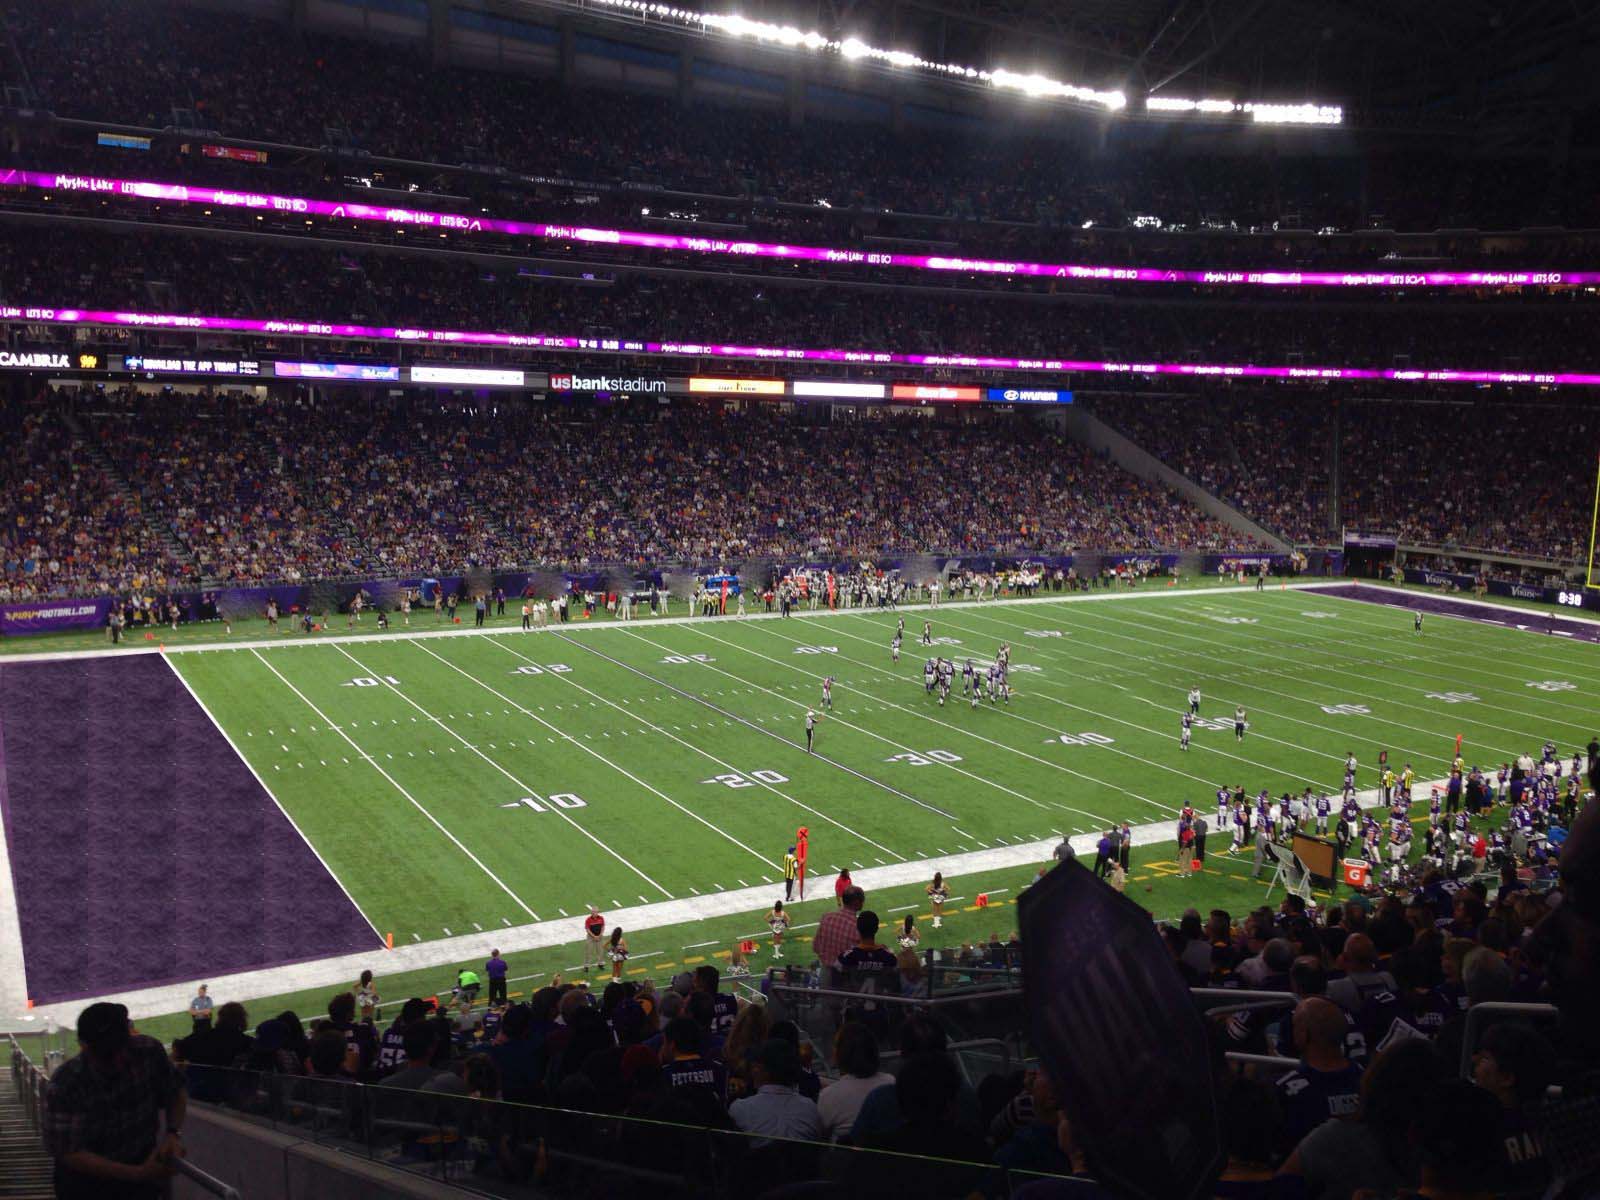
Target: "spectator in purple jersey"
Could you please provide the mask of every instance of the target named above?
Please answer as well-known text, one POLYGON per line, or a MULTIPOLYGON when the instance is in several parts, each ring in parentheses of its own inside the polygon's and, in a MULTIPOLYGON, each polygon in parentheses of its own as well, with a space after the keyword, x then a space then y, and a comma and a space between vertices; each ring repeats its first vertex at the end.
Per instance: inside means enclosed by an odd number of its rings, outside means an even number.
POLYGON ((662 1035, 660 1059, 667 1084, 672 1088, 693 1087, 708 1089, 725 1106, 727 1099, 727 1074, 723 1064, 702 1054, 702 1031, 695 1021, 686 1017, 679 1017, 669 1022, 662 1035))
POLYGON ((1416 1181, 1420 1170, 1416 1146, 1418 1121, 1438 1083, 1450 1075, 1449 1067, 1426 1041, 1413 1040, 1400 1043, 1376 1057, 1361 1080, 1359 1105, 1354 1120, 1325 1120, 1300 1141, 1279 1169, 1278 1175, 1303 1188, 1303 1194, 1315 1197, 1349 1197, 1363 1187, 1385 1196, 1416 1181))
POLYGON ((1503 1150, 1497 1186, 1499 1191, 1519 1195, 1542 1195, 1550 1180, 1550 1168, 1536 1124, 1551 1086, 1559 1078, 1556 1050, 1544 1036, 1527 1023, 1504 1021, 1490 1025, 1472 1062, 1472 1080, 1493 1095, 1501 1103, 1503 1150))
POLYGON ((1285 1150, 1291 1148, 1324 1121, 1354 1117, 1358 1107, 1361 1070, 1345 1056, 1347 1024, 1343 1013, 1327 999, 1312 997, 1299 1002, 1293 1017, 1294 1046, 1301 1059, 1295 1068, 1278 1077, 1275 1083, 1284 1115, 1285 1150))
POLYGON ((738 1000, 734 995, 719 992, 720 973, 717 967, 707 964, 703 964, 695 968, 692 985, 693 993, 702 993, 711 997, 714 1011, 711 1027, 712 1032, 723 1038, 730 1032, 738 1016, 740 1007, 738 1000))

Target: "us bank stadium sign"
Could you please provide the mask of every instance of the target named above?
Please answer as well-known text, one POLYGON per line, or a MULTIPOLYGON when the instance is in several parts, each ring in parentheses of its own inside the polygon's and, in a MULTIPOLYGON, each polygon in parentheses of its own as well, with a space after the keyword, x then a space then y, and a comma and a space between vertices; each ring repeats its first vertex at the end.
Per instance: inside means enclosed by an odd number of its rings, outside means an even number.
POLYGON ((664 394, 667 390, 667 381, 663 378, 568 374, 552 373, 549 378, 549 389, 555 391, 592 392, 609 392, 631 394, 664 394))
POLYGON ((75 364, 71 355, 65 353, 38 351, 22 351, 0 350, 0 368, 13 369, 73 369, 75 364))

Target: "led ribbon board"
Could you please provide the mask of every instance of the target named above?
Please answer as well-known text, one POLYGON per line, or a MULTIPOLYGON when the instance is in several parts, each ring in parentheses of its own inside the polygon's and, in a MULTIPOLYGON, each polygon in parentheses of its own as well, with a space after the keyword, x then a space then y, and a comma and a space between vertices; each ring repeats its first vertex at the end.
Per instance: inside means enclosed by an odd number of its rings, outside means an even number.
POLYGON ((1124 283, 1267 287, 1432 287, 1560 286, 1600 283, 1600 271, 1520 270, 1503 271, 1425 272, 1177 270, 873 252, 848 248, 790 245, 510 220, 247 191, 84 175, 0 170, 0 186, 113 196, 124 200, 216 206, 282 214, 371 222, 396 227, 418 227, 469 236, 486 232, 549 240, 625 247, 666 252, 808 261, 856 266, 866 270, 896 268, 1013 277, 1036 277, 1124 283))
MULTIPOLYGON (((80 326, 235 332, 441 344, 485 345, 573 353, 614 352, 680 357, 960 368, 1001 371, 1337 381, 1342 380, 1554 386, 1600 386, 1600 373, 1500 371, 1481 370, 1136 362, 972 355, 909 354, 891 351, 758 346, 737 344, 604 339, 549 334, 451 330, 295 320, 183 315, 25 305, 0 305, 0 321, 80 326)), ((866 396, 845 388, 875 389, 876 397, 885 395, 885 385, 797 382, 792 385, 793 396, 866 396)), ((628 383, 655 382, 627 379, 628 383)))

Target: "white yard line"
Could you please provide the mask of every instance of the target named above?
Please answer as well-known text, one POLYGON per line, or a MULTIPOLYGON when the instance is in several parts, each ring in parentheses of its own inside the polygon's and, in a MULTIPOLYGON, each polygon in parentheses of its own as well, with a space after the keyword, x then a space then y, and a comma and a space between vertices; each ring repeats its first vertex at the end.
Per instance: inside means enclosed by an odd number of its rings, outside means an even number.
MULTIPOLYGON (((420 645, 416 647, 462 675, 565 741, 603 763, 629 780, 734 844, 739 848, 771 866, 777 865, 752 848, 714 826, 661 791, 593 748, 580 742, 565 731, 541 718, 521 704, 459 666, 420 645)), ((604 843, 568 817, 569 822, 573 824, 609 853, 670 898, 672 893, 657 883, 614 849, 604 843)), ((536 789, 517 780, 497 764, 492 764, 530 793, 536 789)), ((474 751, 491 763, 480 751, 474 751)), ((551 809, 567 816, 561 809, 551 809)), ((422 709, 407 697, 408 702, 422 709)))
MULTIPOLYGON (((1042 810, 1047 806, 1033 797, 951 763, 935 760, 936 764, 973 781, 1031 804, 1042 810)), ((1111 786, 1098 778, 1052 763, 1029 753, 974 733, 967 733, 970 737, 1043 765, 1051 766, 1098 786, 1111 786)), ((701 635, 721 644, 739 650, 776 665, 810 675, 803 666, 773 658, 752 648, 727 641, 701 628, 701 635)), ((906 753, 919 753, 912 748, 865 727, 830 714, 828 719, 906 753)), ((952 728, 925 713, 890 701, 885 706, 930 722, 943 730, 952 728)), ((772 689, 757 685, 759 689, 786 703, 806 709, 806 703, 783 696, 772 689)), ((1110 818, 1077 808, 1066 808, 1105 826, 1110 818)), ((734 678, 742 678, 706 664, 698 664, 734 678)), ((646 642, 660 649, 669 649, 658 644, 646 642)))
POLYGON ((340 727, 257 652, 256 657, 290 690, 355 750, 359 757, 370 765, 441 832, 453 844, 497 885, 531 918, 534 912, 525 902, 452 833, 419 801, 384 769, 373 756, 365 751, 340 727))

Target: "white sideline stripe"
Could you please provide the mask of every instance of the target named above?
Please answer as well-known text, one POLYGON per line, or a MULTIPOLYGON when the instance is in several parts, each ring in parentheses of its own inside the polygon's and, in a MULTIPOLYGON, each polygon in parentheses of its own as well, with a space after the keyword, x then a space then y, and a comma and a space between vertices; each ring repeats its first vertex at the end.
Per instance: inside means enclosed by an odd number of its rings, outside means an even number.
MULTIPOLYGON (((450 965, 488 955, 493 948, 511 954, 582 942, 585 915, 454 937, 289 965, 207 978, 212 994, 224 1000, 248 1001, 295 991, 346 986, 368 967, 381 976, 450 965)), ((936 871, 953 878, 989 871, 1050 863, 1058 838, 864 869, 853 874, 853 882, 868 890, 924 882, 936 871)), ((634 932, 735 914, 766 911, 773 897, 771 885, 615 909, 607 919, 634 932)), ((182 1013, 193 995, 193 982, 105 995, 100 998, 126 1004, 135 1019, 182 1013)), ((26 1010, 0 1010, 0 1026, 23 1031, 49 1019, 70 1029, 88 1000, 78 1000, 26 1010)), ((1136 847, 1174 841, 1177 821, 1164 821, 1132 827, 1132 842, 1136 847)), ((1069 839, 1079 856, 1093 856, 1101 833, 1094 832, 1069 839)), ((1356 794, 1363 809, 1381 806, 1381 791, 1372 788, 1356 794)), ((1443 781, 1417 781, 1414 792, 1443 781)), ((1220 847, 1225 840, 1221 832, 1211 833, 1220 847)), ((448 991, 448 980, 442 978, 439 986, 448 991)))
MULTIPOLYGON (((27 998, 19 911, 3 821, 0 821, 0 1013, 13 1013, 25 1011, 27 998)), ((3 743, 0 743, 0 797, 7 796, 7 781, 3 743)))
MULTIPOLYGON (((480 629, 466 627, 429 630, 393 630, 389 632, 323 636, 281 635, 275 638, 198 646, 101 648, 3 655, 0 663, 70 661, 88 654, 111 656, 151 654, 223 653, 236 650, 254 650, 334 644, 394 641, 406 636, 413 639, 510 635, 531 636, 551 632, 571 633, 594 629, 636 629, 725 622, 732 623, 784 619, 780 612, 759 612, 742 618, 694 616, 620 619, 549 625, 525 632, 513 626, 480 629)), ((1148 587, 1134 590, 1079 593, 1050 593, 1040 596, 989 600, 944 601, 936 607, 923 603, 900 605, 898 609, 883 608, 883 613, 928 611, 933 614, 947 609, 1148 599, 1154 597, 1213 596, 1229 590, 1220 584, 1196 588, 1148 587)), ((876 607, 864 607, 795 612, 790 620, 811 620, 876 613, 876 607)), ((1287 583, 1288 589, 1309 589, 1362 581, 1337 579, 1287 583)))

